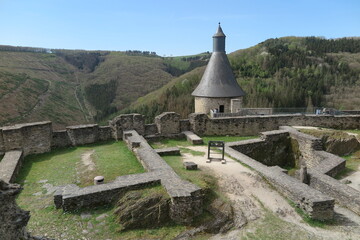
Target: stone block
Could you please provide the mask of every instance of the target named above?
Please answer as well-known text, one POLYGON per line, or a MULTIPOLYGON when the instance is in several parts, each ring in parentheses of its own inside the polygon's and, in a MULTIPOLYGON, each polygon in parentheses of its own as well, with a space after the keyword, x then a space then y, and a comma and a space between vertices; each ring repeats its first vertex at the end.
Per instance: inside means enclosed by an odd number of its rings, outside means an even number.
POLYGON ((188 131, 184 131, 186 132, 183 132, 186 137, 187 141, 194 145, 199 145, 203 144, 203 142, 202 138, 201 138, 192 132, 188 131))
POLYGON ((169 148, 155 149, 156 153, 160 155, 161 156, 175 156, 180 155, 180 149, 177 147, 171 147, 169 148))
POLYGON ((13 150, 15 151, 10 151, 6 152, 3 158, 0 162, 0 179, 8 183, 12 183, 14 182, 21 167, 22 163, 23 156, 23 152, 18 150, 13 150))
POLYGON ((183 164, 186 170, 196 170, 198 169, 198 165, 196 163, 192 162, 184 162, 183 164))

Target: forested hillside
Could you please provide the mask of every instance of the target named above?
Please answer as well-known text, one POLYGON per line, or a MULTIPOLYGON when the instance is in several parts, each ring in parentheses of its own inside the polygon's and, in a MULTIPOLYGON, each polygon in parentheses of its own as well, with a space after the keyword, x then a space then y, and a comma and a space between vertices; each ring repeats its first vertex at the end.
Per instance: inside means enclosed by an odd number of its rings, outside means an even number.
POLYGON ((4 46, 0 46, 0 126, 24 122, 51 120, 55 128, 62 128, 69 125, 97 122, 112 113, 119 111, 128 106, 139 97, 159 88, 174 78, 192 69, 206 64, 209 54, 179 58, 163 58, 158 56, 153 52, 131 51, 121 52, 99 51, 67 50, 4 46))
MULTIPOLYGON (((278 39, 270 39, 251 48, 237 51, 228 55, 234 73, 240 85, 247 94, 244 102, 246 107, 273 107, 277 108, 304 107, 311 105, 325 107, 333 107, 339 109, 359 109, 360 103, 360 40, 356 38, 345 38, 333 40, 311 37, 302 38, 294 37, 287 37, 278 39)), ((201 78, 204 68, 200 68, 173 80, 159 90, 140 99, 122 112, 138 112, 149 116, 149 122, 156 115, 164 111, 177 111, 184 117, 195 110, 191 94, 201 78)))
MULTIPOLYGON (((56 129, 69 125, 104 121, 119 113, 137 112, 146 115, 150 122, 154 117, 164 111, 176 111, 184 118, 194 110, 194 101, 191 93, 199 82, 211 54, 207 53, 191 56, 162 58, 153 52, 131 51, 120 52, 102 51, 64 50, 5 46, 0 46, 0 126, 22 122, 52 120, 56 129)), ((306 107, 310 105, 343 109, 359 109, 360 103, 360 38, 345 38, 333 40, 311 37, 302 38, 294 37, 286 37, 278 39, 270 39, 250 48, 234 52, 228 55, 234 73, 240 85, 247 94, 244 100, 245 107, 306 107)))

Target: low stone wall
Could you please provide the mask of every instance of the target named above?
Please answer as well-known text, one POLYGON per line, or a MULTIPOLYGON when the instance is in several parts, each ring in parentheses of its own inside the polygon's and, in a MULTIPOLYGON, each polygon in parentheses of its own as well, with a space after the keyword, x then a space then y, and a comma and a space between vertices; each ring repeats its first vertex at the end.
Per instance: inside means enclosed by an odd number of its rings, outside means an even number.
POLYGON ((13 150, 15 151, 10 151, 6 152, 3 158, 0 162, 0 179, 8 183, 12 183, 14 182, 19 171, 21 167, 23 158, 23 152, 18 150, 13 150))
POLYGON ((354 212, 360 215, 360 192, 351 187, 346 185, 331 177, 321 173, 315 170, 308 170, 309 180, 309 185, 313 188, 318 190, 329 196, 333 197, 339 204, 348 208, 354 212))
POLYGON ((315 155, 315 151, 321 151, 322 149, 322 143, 321 139, 302 133, 291 127, 287 126, 280 126, 280 129, 284 130, 289 132, 291 138, 295 140, 297 142, 299 150, 300 155, 299 158, 300 164, 298 165, 304 165, 308 167, 309 168, 311 168, 318 165, 323 159, 323 158, 316 154, 315 155))
POLYGON ((145 136, 148 135, 154 135, 158 133, 157 125, 155 124, 145 124, 145 136))
POLYGON ((112 132, 112 130, 110 126, 100 126, 98 130, 98 140, 101 141, 107 141, 113 139, 112 132))
POLYGON ((308 168, 308 175, 309 185, 313 188, 327 195, 333 197, 339 204, 348 208, 358 214, 360 214, 360 192, 344 184, 333 178, 335 176, 341 171, 345 169, 346 160, 325 151, 317 151, 322 148, 319 145, 319 139, 309 135, 300 132, 290 127, 281 127, 281 129, 285 129, 289 131, 291 136, 299 142, 299 148, 303 156, 306 156, 304 160, 305 163, 311 162, 309 170, 308 168))
POLYGON ((159 132, 159 134, 164 135, 176 134, 181 132, 180 129, 180 115, 174 112, 165 112, 155 117, 155 123, 159 132))
POLYGON ((121 195, 127 192, 127 191, 139 189, 149 186, 153 185, 160 184, 160 180, 159 177, 152 173, 145 173, 141 174, 137 174, 122 176, 118 177, 115 181, 108 183, 99 185, 95 185, 82 188, 75 186, 65 186, 64 188, 57 191, 54 196, 54 201, 58 209, 61 205, 65 212, 66 211, 74 210, 79 209, 83 207, 87 207, 96 206, 100 204, 106 204, 113 203, 119 199, 121 195))
MULTIPOLYGON (((298 206, 306 212, 313 219, 323 220, 332 219, 334 212, 333 213, 334 203, 334 199, 325 195, 317 190, 316 190, 286 174, 278 167, 269 167, 237 151, 239 145, 243 145, 243 142, 247 142, 251 140, 237 142, 227 143, 225 150, 228 155, 249 166, 258 172, 270 182, 277 190, 290 199, 298 206)), ((269 134, 267 134, 268 138, 269 134)))
POLYGON ((52 137, 52 141, 51 148, 62 148, 72 146, 77 146, 94 143, 102 141, 107 141, 113 139, 112 133, 112 129, 108 126, 102 126, 100 127, 96 124, 87 124, 89 125, 68 126, 65 130, 53 132, 52 137))
POLYGON ((59 131, 53 132, 52 139, 52 143, 51 147, 52 149, 57 148, 63 148, 72 146, 72 143, 69 136, 67 131, 65 130, 61 130, 63 131, 59 131))
POLYGON ((0 154, 4 153, 5 151, 4 141, 3 137, 2 128, 0 128, 0 154))
POLYGON ((202 214, 202 193, 200 188, 180 178, 173 170, 146 141, 145 139, 134 130, 129 131, 123 131, 123 138, 126 142, 129 148, 133 151, 148 173, 130 175, 118 177, 114 182, 82 188, 72 185, 68 185, 57 191, 54 196, 54 202, 57 208, 62 207, 65 211, 78 209, 82 207, 88 207, 100 204, 113 202, 119 199, 122 194, 128 191, 142 188, 154 184, 162 184, 171 198, 170 215, 171 219, 177 222, 186 223, 190 223, 194 217, 202 214))
POLYGON ((156 173, 160 177, 162 186, 163 185, 172 199, 170 209, 170 218, 177 222, 188 223, 192 221, 194 217, 200 215, 202 212, 202 194, 200 188, 193 184, 181 179, 173 170, 156 152, 147 142, 146 140, 135 131, 128 131, 124 133, 124 139, 143 165, 148 171, 156 173))
POLYGON ((66 127, 66 130, 73 146, 83 145, 93 143, 99 140, 98 139, 99 131, 98 133, 99 128, 97 124, 87 124, 89 125, 84 125, 70 126, 66 127))
POLYGON ((276 130, 272 131, 266 132, 261 133, 260 139, 252 139, 239 142, 237 145, 232 146, 232 148, 268 166, 277 166, 275 165, 284 166, 295 166, 295 161, 292 147, 289 135, 289 132, 281 130, 276 130))
POLYGON ((36 122, 38 123, 19 124, 2 128, 1 130, 4 144, 4 151, 8 151, 20 149, 23 150, 24 157, 25 156, 30 154, 34 154, 48 152, 51 150, 51 146, 52 132, 51 122, 36 122))
POLYGON ((278 115, 254 116, 233 117, 213 118, 209 118, 207 115, 199 113, 193 113, 189 115, 191 131, 201 136, 206 135, 221 135, 244 136, 249 136, 256 135, 264 131, 276 130, 281 126, 293 126, 297 125, 322 127, 338 129, 360 129, 360 115, 342 115, 338 116, 324 115, 304 115, 300 114, 278 115))
POLYGON ((182 119, 184 120, 180 120, 180 132, 189 131, 190 131, 190 121, 187 119, 182 119))
POLYGON ((111 127, 113 136, 115 140, 121 140, 123 135, 123 131, 132 130, 136 130, 139 134, 144 135, 145 133, 145 120, 143 115, 134 113, 136 114, 126 114, 120 115, 114 118, 113 120, 109 121, 109 126, 111 127))

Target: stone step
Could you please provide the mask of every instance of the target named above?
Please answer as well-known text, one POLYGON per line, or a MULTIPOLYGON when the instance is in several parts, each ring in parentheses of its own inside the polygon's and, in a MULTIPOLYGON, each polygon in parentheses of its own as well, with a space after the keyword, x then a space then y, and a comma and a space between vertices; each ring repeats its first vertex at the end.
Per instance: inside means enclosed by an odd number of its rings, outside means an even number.
POLYGON ((184 131, 183 133, 186 137, 187 141, 194 145, 199 145, 203 144, 203 140, 198 136, 192 132, 190 131, 184 131))
POLYGON ((180 155, 180 149, 177 147, 168 147, 170 148, 155 149, 156 153, 157 153, 161 156, 169 156, 180 155))

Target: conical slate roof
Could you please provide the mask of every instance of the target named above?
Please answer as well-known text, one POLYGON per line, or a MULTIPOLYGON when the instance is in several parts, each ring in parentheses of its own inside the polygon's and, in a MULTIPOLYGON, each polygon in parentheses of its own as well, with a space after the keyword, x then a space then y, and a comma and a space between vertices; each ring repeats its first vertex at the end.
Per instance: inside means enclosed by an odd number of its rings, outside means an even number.
POLYGON ((225 34, 224 34, 220 25, 220 23, 219 23, 217 31, 214 35, 213 37, 225 37, 225 34))
POLYGON ((192 95, 198 97, 211 97, 215 98, 232 97, 238 97, 246 95, 238 84, 234 76, 228 59, 225 51, 218 51, 215 49, 221 49, 225 50, 225 36, 219 24, 217 33, 214 36, 214 50, 200 82, 196 89, 193 91, 192 95), (223 38, 223 41, 218 41, 219 38, 223 38), (219 47, 219 44, 223 44, 223 45, 219 47))

